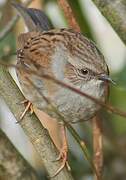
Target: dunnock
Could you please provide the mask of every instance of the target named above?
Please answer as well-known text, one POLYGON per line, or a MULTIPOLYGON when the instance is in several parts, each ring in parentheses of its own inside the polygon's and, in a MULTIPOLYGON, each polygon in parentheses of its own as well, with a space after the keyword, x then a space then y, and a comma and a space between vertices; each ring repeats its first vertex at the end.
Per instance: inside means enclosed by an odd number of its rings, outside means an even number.
MULTIPOLYGON (((45 97, 47 97, 62 115, 65 119, 69 123, 87 120, 95 116, 96 112, 99 110, 100 106, 94 102, 89 99, 56 84, 57 83, 52 82, 47 79, 43 78, 23 70, 33 70, 37 72, 42 72, 49 75, 70 85, 100 100, 105 101, 106 82, 111 81, 108 75, 108 68, 104 58, 102 54, 98 49, 94 43, 79 32, 77 32, 72 29, 63 28, 61 29, 53 29, 49 30, 50 28, 48 20, 44 13, 39 10, 35 9, 29 9, 22 6, 18 4, 13 4, 18 10, 23 17, 29 29, 29 32, 20 35, 18 39, 19 47, 17 51, 17 64, 22 68, 17 70, 17 74, 24 94, 27 100, 28 100, 36 107, 44 112, 48 112, 51 117, 57 118, 56 113, 48 111, 48 104, 43 98, 38 90, 39 89, 45 97), (34 86, 30 83, 31 81, 34 85, 34 86), (36 86, 37 88, 33 87, 36 86)), ((63 157, 63 163, 60 169, 55 173, 57 174, 64 166, 66 162, 67 158, 67 145, 65 139, 64 140, 63 148, 61 151, 59 159, 63 157)), ((63 130, 64 137, 65 137, 64 131, 63 130)), ((56 120, 60 121, 59 119, 56 120)))

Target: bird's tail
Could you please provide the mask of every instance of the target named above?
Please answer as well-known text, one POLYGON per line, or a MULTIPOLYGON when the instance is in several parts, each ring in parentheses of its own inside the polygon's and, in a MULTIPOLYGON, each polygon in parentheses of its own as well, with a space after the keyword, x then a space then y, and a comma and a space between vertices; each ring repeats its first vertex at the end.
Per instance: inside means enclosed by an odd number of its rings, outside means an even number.
POLYGON ((18 3, 14 2, 12 2, 12 6, 16 8, 19 14, 22 16, 29 31, 37 31, 35 30, 42 31, 46 31, 52 29, 53 27, 50 21, 44 12, 38 9, 31 8, 27 8, 18 3))

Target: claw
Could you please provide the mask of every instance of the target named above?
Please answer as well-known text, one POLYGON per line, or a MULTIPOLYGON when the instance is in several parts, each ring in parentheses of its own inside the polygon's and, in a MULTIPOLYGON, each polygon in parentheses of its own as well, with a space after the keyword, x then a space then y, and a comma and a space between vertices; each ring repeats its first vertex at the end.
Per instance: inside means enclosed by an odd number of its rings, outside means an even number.
POLYGON ((66 164, 66 160, 63 160, 62 164, 58 170, 56 171, 54 175, 49 178, 52 178, 58 175, 65 166, 66 164))
POLYGON ((26 100, 20 101, 22 102, 18 102, 16 103, 20 105, 23 104, 28 103, 28 100, 24 99, 26 100))
POLYGON ((64 160, 65 158, 67 161, 67 148, 65 148, 61 149, 61 150, 58 157, 57 157, 55 161, 58 161, 62 159, 64 160))
POLYGON ((31 102, 27 100, 23 100, 25 101, 20 102, 20 104, 24 104, 27 103, 25 110, 24 110, 19 119, 20 120, 15 123, 17 123, 21 122, 25 115, 29 110, 30 108, 30 112, 32 115, 34 111, 33 108, 33 107, 31 102))

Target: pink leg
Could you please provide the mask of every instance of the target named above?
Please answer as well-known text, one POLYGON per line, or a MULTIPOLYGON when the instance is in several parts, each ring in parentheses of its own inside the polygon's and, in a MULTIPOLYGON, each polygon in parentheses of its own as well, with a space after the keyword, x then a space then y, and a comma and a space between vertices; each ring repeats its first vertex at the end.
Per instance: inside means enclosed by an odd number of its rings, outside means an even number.
POLYGON ((66 132, 65 126, 62 124, 61 123, 61 128, 62 142, 62 147, 59 154, 58 159, 57 157, 56 161, 62 160, 62 162, 60 168, 56 171, 54 175, 50 177, 55 177, 58 173, 59 175, 59 173, 65 166, 66 164, 67 166, 67 167, 70 171, 70 167, 67 160, 68 147, 67 143, 66 132))

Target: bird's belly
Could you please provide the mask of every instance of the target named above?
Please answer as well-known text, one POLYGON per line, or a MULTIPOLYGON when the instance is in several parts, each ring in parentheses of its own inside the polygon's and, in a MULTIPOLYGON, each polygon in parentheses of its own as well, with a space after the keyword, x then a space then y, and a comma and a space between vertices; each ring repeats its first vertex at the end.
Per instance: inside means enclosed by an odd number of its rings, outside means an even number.
MULTIPOLYGON (((71 122, 75 122, 87 120, 91 119, 96 113, 99 110, 100 106, 94 102, 87 98, 78 94, 67 89, 62 89, 55 97, 54 99, 53 97, 53 102, 54 102, 57 108, 65 118, 65 120, 71 122)), ((86 92, 89 94, 93 96, 98 99, 103 99, 104 95, 104 89, 102 89, 102 91, 98 89, 94 94, 86 92)))

